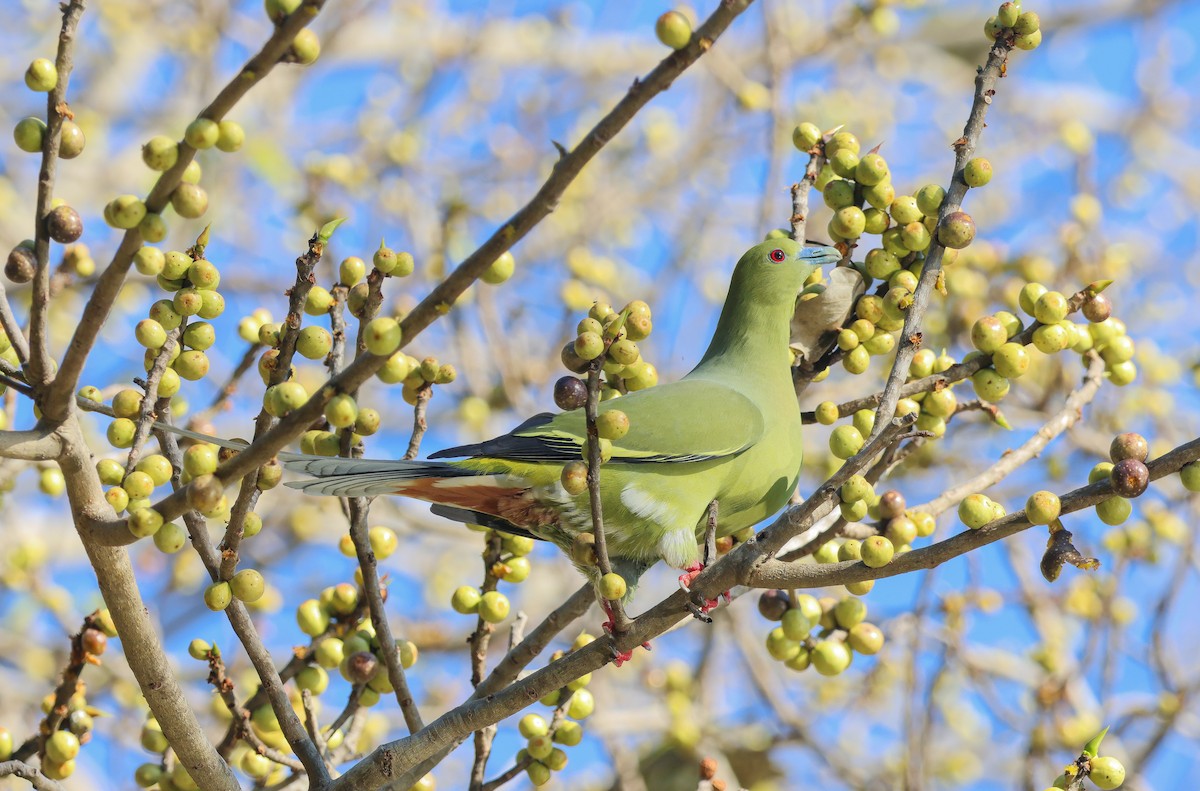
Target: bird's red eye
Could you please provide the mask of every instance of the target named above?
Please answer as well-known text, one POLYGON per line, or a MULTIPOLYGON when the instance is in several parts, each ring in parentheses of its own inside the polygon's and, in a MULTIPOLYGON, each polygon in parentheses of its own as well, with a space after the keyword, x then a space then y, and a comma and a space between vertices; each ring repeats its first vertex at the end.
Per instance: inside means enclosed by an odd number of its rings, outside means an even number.
POLYGON ((785 253, 782 249, 776 248, 770 252, 769 256, 772 261, 778 263, 784 261, 786 257, 785 253))

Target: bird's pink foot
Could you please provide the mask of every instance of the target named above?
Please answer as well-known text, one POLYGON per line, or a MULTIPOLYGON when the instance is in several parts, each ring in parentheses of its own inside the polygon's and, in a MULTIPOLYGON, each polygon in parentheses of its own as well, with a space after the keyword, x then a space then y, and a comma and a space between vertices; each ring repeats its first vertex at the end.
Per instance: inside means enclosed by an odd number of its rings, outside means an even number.
MULTIPOLYGON (((685 573, 679 576, 679 586, 686 593, 691 593, 691 585, 698 576, 705 570, 706 566, 701 563, 695 563, 685 569, 685 573)), ((717 607, 719 603, 718 599, 705 599, 702 604, 697 607, 700 614, 705 616, 709 612, 717 607)), ((731 601, 730 592, 725 590, 721 595, 728 604, 731 601)))
MULTIPOLYGON (((608 618, 602 625, 603 630, 608 634, 614 634, 616 617, 613 609, 611 605, 608 601, 602 601, 602 607, 608 618)), ((633 650, 622 652, 617 651, 614 645, 613 650, 613 659, 614 663, 617 667, 621 667, 624 663, 631 660, 633 655, 633 650)), ((641 645, 645 650, 651 650, 651 645, 648 640, 641 645)))

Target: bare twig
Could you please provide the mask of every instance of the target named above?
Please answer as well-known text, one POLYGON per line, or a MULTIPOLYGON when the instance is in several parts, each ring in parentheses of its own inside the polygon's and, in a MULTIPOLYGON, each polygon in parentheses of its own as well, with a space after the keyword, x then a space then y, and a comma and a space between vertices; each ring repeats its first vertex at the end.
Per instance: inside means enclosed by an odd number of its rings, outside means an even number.
MULTIPOLYGON (((881 432, 892 418, 913 358, 921 343, 923 318, 936 282, 941 275, 944 247, 938 240, 935 230, 923 264, 921 275, 911 305, 907 310, 894 361, 883 391, 873 434, 881 432)), ((996 40, 990 50, 986 64, 977 74, 973 104, 962 136, 953 145, 955 152, 955 164, 951 182, 939 211, 939 227, 947 215, 959 210, 968 188, 962 174, 965 166, 971 157, 985 126, 984 120, 995 93, 995 85, 1003 74, 1012 45, 1011 40, 1003 37, 996 40)))
POLYGON ((57 83, 47 96, 47 114, 38 184, 35 218, 34 252, 37 264, 32 286, 33 291, 30 312, 30 355, 28 361, 28 381, 39 391, 47 385, 52 377, 46 334, 50 295, 49 237, 45 219, 51 208, 63 122, 70 112, 67 106, 66 94, 72 69, 76 30, 85 5, 84 0, 72 0, 63 6, 63 17, 56 58, 57 83))

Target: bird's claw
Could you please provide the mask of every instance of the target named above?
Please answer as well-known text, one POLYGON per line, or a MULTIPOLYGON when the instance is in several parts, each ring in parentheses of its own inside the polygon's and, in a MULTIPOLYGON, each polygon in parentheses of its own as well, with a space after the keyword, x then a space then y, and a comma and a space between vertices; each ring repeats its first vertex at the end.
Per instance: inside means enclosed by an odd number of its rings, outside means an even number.
MULTIPOLYGON (((701 599, 696 602, 689 598, 687 602, 687 607, 694 617, 707 623, 711 623, 712 619, 707 614, 718 606, 719 599, 701 599)), ((679 586, 685 593, 692 594, 690 586, 699 575, 705 570, 706 566, 700 563, 696 563, 686 568, 685 573, 679 576, 679 586)), ((731 600, 729 591, 724 591, 721 595, 728 604, 731 600)))
MULTIPOLYGON (((616 623, 616 618, 613 609, 609 603, 606 601, 602 602, 603 608, 609 619, 601 624, 604 632, 615 637, 618 636, 618 632, 624 632, 625 628, 618 630, 616 623)), ((620 667, 626 662, 631 660, 633 655, 633 649, 623 652, 618 650, 615 644, 611 645, 612 658, 615 666, 620 667)), ((648 651, 652 650, 650 641, 642 642, 641 647, 648 651)))

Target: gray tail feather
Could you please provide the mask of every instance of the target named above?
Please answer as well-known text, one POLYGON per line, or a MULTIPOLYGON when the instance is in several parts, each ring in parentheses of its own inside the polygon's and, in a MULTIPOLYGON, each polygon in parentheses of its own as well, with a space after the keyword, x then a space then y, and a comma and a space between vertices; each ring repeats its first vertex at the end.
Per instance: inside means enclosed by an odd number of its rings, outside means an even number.
MULTIPOLYGON (((460 469, 448 463, 411 460, 377 460, 328 457, 280 451, 277 455, 288 470, 310 474, 313 479, 287 482, 287 486, 315 495, 350 496, 373 496, 392 493, 396 482, 429 477, 471 476, 479 473, 460 469)), ((243 450, 249 443, 224 439, 162 423, 156 423, 154 427, 177 435, 235 450, 243 450)))
POLYGON ((285 485, 309 494, 353 497, 360 496, 374 496, 395 493, 396 484, 405 481, 433 477, 439 478, 478 475, 473 471, 463 470, 446 463, 412 460, 378 460, 314 457, 307 456, 284 462, 287 469, 312 475, 313 479, 289 482, 285 485))
POLYGON ((496 516, 472 510, 434 503, 430 507, 430 511, 434 514, 448 519, 466 524, 475 524, 480 525, 511 534, 523 536, 539 540, 543 539, 503 518, 496 516))

